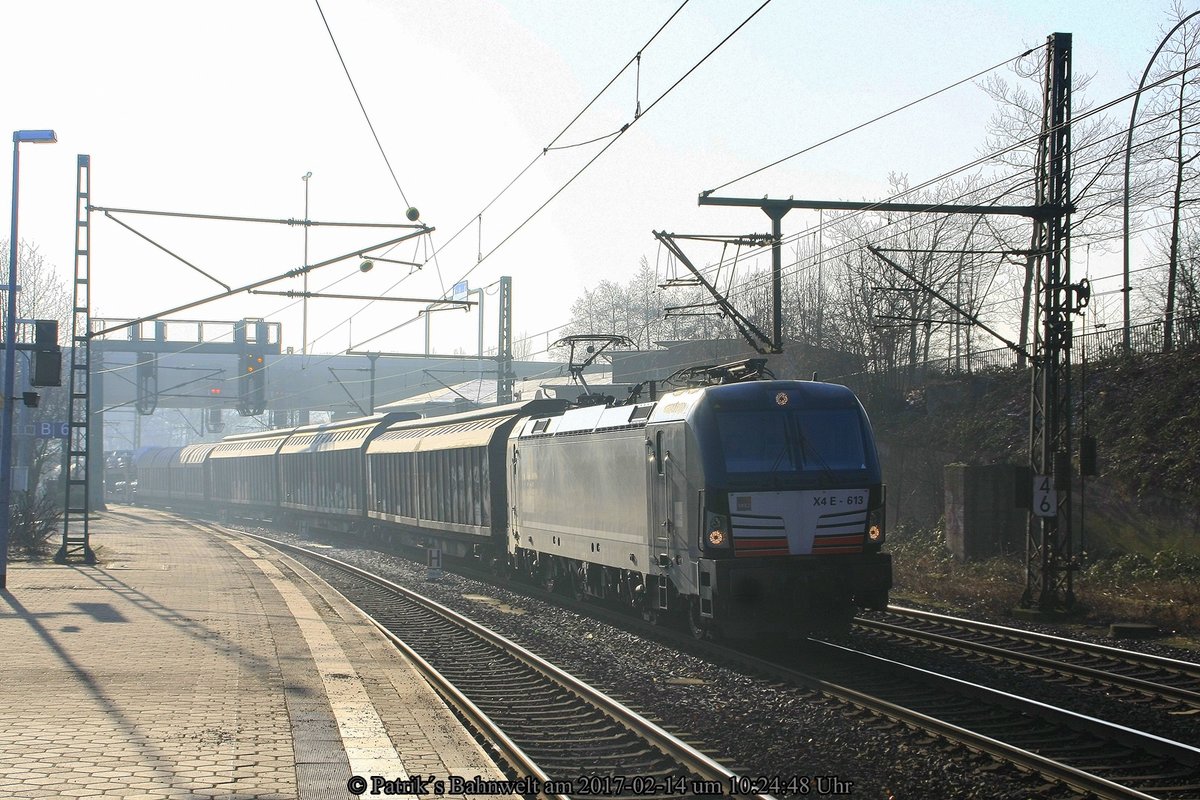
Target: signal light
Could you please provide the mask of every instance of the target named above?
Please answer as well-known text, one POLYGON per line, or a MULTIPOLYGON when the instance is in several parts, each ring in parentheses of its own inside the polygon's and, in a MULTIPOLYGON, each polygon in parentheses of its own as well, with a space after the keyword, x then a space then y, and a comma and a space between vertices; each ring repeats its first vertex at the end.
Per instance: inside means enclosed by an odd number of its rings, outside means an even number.
POLYGON ((262 413, 266 406, 266 372, 263 354, 248 352, 243 352, 240 357, 244 366, 243 371, 238 381, 238 408, 240 413, 245 416, 262 413))
POLYGON ((210 395, 214 396, 218 396, 222 394, 222 389, 219 387, 211 387, 210 390, 210 395))
POLYGON ((58 339, 58 322, 54 320, 35 320, 35 332, 34 349, 32 355, 32 372, 30 384, 37 387, 62 385, 62 354, 58 339))

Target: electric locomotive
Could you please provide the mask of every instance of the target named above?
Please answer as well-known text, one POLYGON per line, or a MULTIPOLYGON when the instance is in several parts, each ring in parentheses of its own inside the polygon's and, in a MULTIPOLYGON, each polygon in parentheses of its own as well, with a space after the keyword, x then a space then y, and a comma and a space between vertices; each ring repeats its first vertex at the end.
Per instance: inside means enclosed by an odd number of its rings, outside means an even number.
POLYGON ((849 388, 825 383, 770 380, 691 388, 668 393, 654 403, 575 409, 556 417, 522 420, 509 438, 509 558, 553 586, 564 581, 576 594, 616 598, 642 610, 649 618, 676 612, 698 637, 711 633, 739 637, 844 629, 856 608, 885 608, 891 583, 890 555, 880 552, 884 539, 884 489, 872 432, 864 410, 849 388))

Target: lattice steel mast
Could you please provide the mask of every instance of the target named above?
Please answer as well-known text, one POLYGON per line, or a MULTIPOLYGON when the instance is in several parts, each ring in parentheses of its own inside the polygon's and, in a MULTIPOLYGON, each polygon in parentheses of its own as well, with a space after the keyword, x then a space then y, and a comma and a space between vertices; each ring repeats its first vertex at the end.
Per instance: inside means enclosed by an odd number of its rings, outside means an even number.
POLYGON ((81 555, 86 563, 95 563, 95 556, 90 546, 89 523, 90 519, 89 450, 93 444, 89 439, 90 407, 90 202, 90 155, 79 154, 77 158, 74 289, 72 311, 71 360, 68 385, 68 435, 63 445, 62 480, 65 495, 62 545, 54 558, 63 563, 75 555, 81 555))

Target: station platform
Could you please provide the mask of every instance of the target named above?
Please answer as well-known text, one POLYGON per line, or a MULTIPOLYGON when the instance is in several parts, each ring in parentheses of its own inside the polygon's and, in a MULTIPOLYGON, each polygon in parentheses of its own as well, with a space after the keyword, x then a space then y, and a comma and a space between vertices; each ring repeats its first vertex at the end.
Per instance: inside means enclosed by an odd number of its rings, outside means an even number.
POLYGON ((394 793, 414 777, 504 779, 496 766, 415 669, 361 613, 311 571, 266 545, 191 524, 161 512, 118 506, 94 516, 89 529, 97 565, 9 562, 6 589, 0 595, 0 798, 114 797, 133 798, 231 797, 314 800, 352 797, 350 778, 360 776, 370 797, 374 775, 394 782, 373 796, 414 796, 415 792, 394 793))

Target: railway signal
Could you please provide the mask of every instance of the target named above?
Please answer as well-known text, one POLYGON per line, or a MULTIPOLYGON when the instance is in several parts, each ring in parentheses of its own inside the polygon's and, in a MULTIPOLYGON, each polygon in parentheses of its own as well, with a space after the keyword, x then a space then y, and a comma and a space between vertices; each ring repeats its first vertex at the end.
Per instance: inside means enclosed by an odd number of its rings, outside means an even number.
POLYGON ((238 382, 239 393, 238 404, 238 412, 243 416, 250 416, 260 414, 266 409, 266 374, 264 357, 261 353, 253 352, 245 352, 240 357, 240 367, 238 382))
POLYGON ((34 348, 32 356, 32 373, 30 382, 33 387, 62 386, 62 352, 58 342, 58 322, 54 320, 36 320, 34 348))

